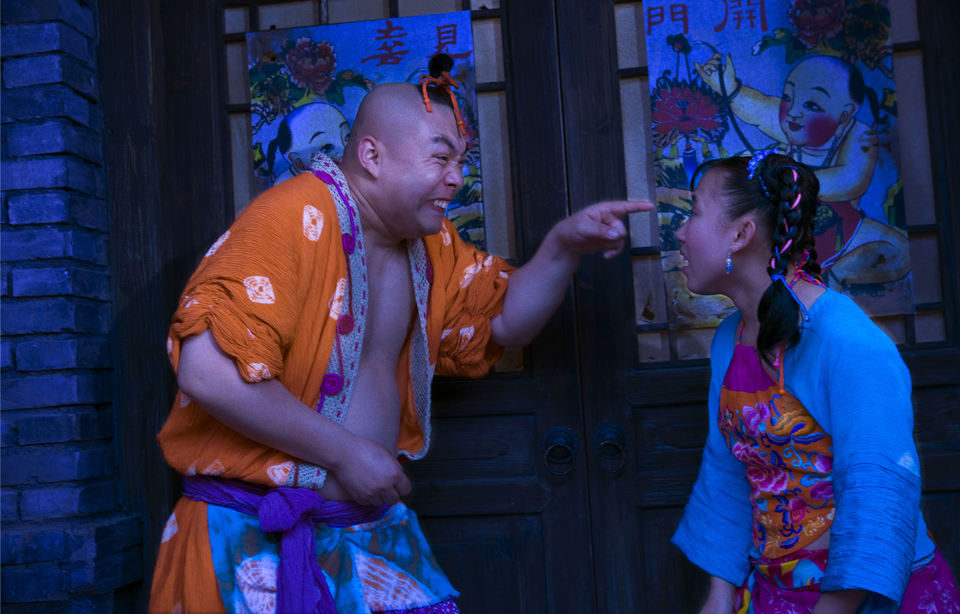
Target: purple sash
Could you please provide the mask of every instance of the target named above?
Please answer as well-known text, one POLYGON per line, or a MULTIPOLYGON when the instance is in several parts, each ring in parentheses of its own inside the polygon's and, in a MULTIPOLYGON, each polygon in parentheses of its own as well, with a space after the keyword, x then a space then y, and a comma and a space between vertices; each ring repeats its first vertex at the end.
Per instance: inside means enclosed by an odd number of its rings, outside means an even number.
POLYGON ((258 517, 262 532, 281 532, 277 590, 277 612, 297 612, 325 614, 336 614, 335 604, 315 555, 313 527, 318 523, 337 528, 375 521, 382 517, 391 506, 365 506, 354 503, 327 500, 312 490, 301 488, 266 488, 238 481, 199 476, 185 476, 183 480, 184 496, 192 500, 206 502, 258 517))

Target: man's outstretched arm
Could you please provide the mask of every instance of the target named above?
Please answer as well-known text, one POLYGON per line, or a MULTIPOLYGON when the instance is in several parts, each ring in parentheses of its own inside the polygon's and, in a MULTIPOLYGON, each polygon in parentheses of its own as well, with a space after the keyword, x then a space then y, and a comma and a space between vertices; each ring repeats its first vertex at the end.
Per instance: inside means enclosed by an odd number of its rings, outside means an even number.
POLYGON ((655 205, 649 202, 635 201, 608 201, 592 205, 562 220, 551 229, 531 260, 511 274, 502 312, 491 323, 492 340, 503 346, 519 346, 528 344, 541 329, 560 303, 583 254, 601 251, 605 258, 611 258, 621 251, 628 234, 622 218, 631 213, 654 210, 655 205))

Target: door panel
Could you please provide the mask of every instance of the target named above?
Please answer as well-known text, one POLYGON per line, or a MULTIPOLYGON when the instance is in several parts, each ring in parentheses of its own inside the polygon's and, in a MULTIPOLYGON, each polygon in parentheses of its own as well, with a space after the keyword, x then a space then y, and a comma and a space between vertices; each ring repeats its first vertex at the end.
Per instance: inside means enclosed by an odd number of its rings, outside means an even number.
POLYGON ((545 547, 542 519, 538 514, 501 516, 462 516, 454 518, 430 518, 421 523, 429 536, 432 549, 452 583, 463 595, 457 602, 464 613, 507 612, 521 614, 536 614, 545 612, 562 611, 562 607, 551 603, 547 591, 546 567, 542 564, 545 547))
MULTIPOLYGON (((459 602, 464 612, 592 612, 595 607, 587 485, 583 438, 573 300, 569 295, 537 340, 524 351, 524 370, 474 382, 440 380, 434 386, 435 446, 428 458, 409 467, 416 488, 410 503, 422 518, 430 542, 436 545, 438 559, 463 594, 459 602), (578 441, 566 475, 553 475, 544 463, 544 438, 553 427, 568 427, 578 441)), ((503 73, 509 141, 499 146, 508 146, 517 254, 522 262, 530 258, 550 227, 568 214, 568 185, 563 163, 565 152, 560 108, 558 46, 552 0, 504 2, 499 12, 503 45, 503 73)))

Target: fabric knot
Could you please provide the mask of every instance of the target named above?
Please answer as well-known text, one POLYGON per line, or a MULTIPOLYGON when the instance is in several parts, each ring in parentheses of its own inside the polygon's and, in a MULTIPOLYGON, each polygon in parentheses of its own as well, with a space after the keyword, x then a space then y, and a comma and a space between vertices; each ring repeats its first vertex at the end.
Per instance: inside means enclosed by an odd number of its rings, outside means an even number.
POLYGON ((260 501, 257 510, 261 529, 265 532, 281 532, 280 555, 277 584, 277 612, 298 612, 328 614, 335 614, 336 606, 314 552, 313 516, 321 511, 325 500, 312 490, 287 488, 271 489, 260 501))

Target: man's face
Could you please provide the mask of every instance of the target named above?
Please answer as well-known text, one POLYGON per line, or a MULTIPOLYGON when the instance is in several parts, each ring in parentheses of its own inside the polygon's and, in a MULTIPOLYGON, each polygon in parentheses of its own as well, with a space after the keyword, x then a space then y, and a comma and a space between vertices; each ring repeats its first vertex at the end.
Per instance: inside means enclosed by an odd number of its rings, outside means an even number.
POLYGON ((458 130, 452 109, 434 103, 432 112, 416 113, 407 134, 399 135, 384 143, 382 173, 379 179, 390 195, 380 210, 394 235, 404 238, 418 238, 439 232, 447 206, 463 184, 463 167, 467 145, 458 130))
POLYGON ((813 58, 797 65, 789 75, 784 85, 779 114, 781 128, 791 144, 809 147, 821 147, 835 135, 839 134, 855 113, 857 106, 850 97, 848 91, 849 75, 840 63, 830 58, 813 58))

